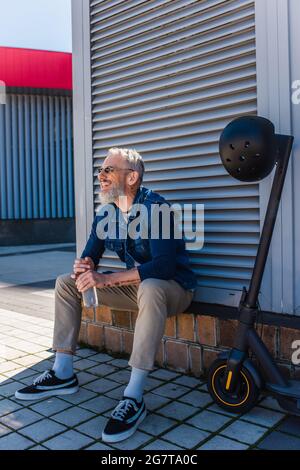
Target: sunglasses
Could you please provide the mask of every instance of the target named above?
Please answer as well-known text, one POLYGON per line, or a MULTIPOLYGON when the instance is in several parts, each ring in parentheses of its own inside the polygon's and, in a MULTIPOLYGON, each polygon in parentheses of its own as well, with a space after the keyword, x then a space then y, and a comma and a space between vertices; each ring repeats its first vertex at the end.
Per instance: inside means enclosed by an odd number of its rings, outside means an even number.
POLYGON ((110 166, 106 166, 108 167, 99 167, 97 170, 99 176, 102 172, 103 172, 107 174, 113 173, 115 171, 134 171, 133 169, 129 168, 124 168, 126 169, 110 166))

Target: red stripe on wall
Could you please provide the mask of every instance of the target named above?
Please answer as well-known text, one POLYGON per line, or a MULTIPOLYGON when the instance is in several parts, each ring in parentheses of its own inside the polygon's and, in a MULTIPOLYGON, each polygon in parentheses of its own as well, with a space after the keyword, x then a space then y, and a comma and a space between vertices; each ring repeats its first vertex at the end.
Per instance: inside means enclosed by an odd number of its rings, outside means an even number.
POLYGON ((6 86, 17 87, 50 88, 72 90, 72 53, 58 52, 39 50, 4 47, 0 47, 0 81, 4 82, 6 86))

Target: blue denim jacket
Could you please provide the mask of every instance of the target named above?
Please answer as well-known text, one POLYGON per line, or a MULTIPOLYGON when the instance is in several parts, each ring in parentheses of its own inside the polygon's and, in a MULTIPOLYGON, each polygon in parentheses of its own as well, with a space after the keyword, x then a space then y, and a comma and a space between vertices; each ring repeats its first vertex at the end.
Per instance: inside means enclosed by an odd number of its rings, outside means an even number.
POLYGON ((150 237, 151 225, 150 211, 153 204, 169 204, 162 196, 142 186, 138 190, 134 200, 133 205, 141 204, 146 208, 146 212, 141 213, 140 219, 143 223, 142 217, 148 217, 147 226, 149 235, 147 238, 143 237, 133 238, 127 235, 127 228, 130 224, 139 214, 137 213, 129 214, 128 225, 120 214, 118 207, 114 204, 110 204, 101 207, 101 213, 95 217, 87 244, 80 258, 88 256, 92 258, 96 267, 105 249, 108 249, 116 252, 121 260, 126 263, 127 270, 136 266, 142 281, 148 278, 154 278, 167 280, 172 279, 176 281, 184 288, 188 290, 194 290, 197 284, 195 275, 189 265, 189 260, 183 239, 176 239, 171 236, 170 239, 164 239, 160 236, 156 239, 150 237), (113 227, 115 223, 115 234, 106 236, 106 238, 99 236, 99 223, 108 217, 108 206, 115 209, 114 214, 116 214, 114 220, 109 219, 113 227))

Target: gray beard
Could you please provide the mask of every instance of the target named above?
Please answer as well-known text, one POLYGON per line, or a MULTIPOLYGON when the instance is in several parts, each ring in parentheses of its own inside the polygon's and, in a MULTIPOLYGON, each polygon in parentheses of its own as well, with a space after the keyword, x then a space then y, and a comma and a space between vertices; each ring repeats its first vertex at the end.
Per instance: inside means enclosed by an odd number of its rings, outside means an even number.
POLYGON ((124 195, 124 192, 119 188, 113 188, 108 191, 109 192, 102 193, 102 191, 100 191, 100 199, 101 205, 103 205, 115 202, 117 198, 124 195))

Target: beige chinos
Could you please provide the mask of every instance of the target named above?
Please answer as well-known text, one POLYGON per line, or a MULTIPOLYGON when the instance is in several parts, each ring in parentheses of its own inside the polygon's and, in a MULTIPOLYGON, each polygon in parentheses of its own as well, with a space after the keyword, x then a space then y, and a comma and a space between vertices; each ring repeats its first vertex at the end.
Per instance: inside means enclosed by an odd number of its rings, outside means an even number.
MULTIPOLYGON (((153 370, 154 361, 162 337, 164 333, 166 318, 183 312, 190 305, 193 295, 191 291, 186 290, 173 280, 164 280, 149 278, 136 285, 121 286, 97 289, 101 305, 105 305, 114 309, 129 310, 137 310, 138 314, 135 326, 133 345, 129 365, 136 368, 147 370, 153 370)), ((57 277, 55 288, 55 318, 53 344, 53 349, 75 353, 81 323, 82 297, 76 288, 75 281, 69 273, 57 277)))

